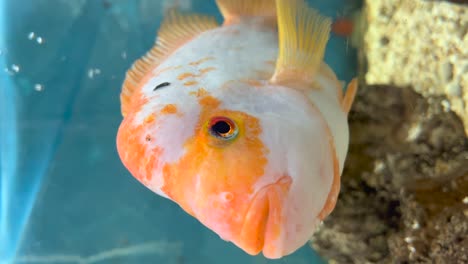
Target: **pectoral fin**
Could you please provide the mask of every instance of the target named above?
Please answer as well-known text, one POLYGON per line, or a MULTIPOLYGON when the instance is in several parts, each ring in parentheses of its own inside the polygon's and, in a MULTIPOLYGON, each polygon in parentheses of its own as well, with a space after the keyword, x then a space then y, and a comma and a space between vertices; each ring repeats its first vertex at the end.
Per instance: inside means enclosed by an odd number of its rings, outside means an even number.
POLYGON ((349 113, 350 110, 354 101, 355 96, 357 91, 358 86, 358 82, 357 78, 355 78, 351 80, 351 81, 348 85, 344 96, 342 102, 342 106, 343 110, 347 113, 349 113))

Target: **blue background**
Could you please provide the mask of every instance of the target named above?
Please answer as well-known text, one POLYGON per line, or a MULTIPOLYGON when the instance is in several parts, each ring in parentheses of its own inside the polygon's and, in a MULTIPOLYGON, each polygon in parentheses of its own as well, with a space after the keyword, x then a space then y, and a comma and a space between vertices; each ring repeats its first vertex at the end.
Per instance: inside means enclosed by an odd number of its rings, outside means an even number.
MULTIPOLYGON (((176 263, 320 263, 318 257, 308 245, 282 260, 270 261, 261 256, 252 257, 226 242, 185 213, 175 204, 154 194, 131 177, 119 160, 115 145, 116 132, 121 119, 119 101, 120 86, 131 63, 151 47, 163 12, 163 0, 0 0, 0 263, 176 263)), ((340 79, 348 81, 356 74, 355 55, 344 38, 331 36, 325 59, 337 73, 340 79)), ((348 15, 357 6, 356 1, 338 0, 320 1, 309 1, 325 14, 334 17, 348 15)), ((222 22, 214 1, 199 0, 189 1, 180 0, 182 7, 197 12, 214 15, 222 22)))

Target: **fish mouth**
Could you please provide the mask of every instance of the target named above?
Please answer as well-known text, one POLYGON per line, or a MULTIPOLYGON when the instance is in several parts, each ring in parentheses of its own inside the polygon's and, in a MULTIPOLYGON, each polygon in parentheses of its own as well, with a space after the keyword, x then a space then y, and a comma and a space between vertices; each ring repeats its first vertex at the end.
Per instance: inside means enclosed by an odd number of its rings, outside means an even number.
POLYGON ((283 256, 282 238, 284 235, 282 228, 284 223, 283 206, 289 190, 292 181, 290 176, 284 176, 276 182, 262 187, 255 195, 247 211, 241 231, 239 239, 236 244, 249 254, 256 255, 262 251, 265 256, 269 258, 279 258, 283 256))

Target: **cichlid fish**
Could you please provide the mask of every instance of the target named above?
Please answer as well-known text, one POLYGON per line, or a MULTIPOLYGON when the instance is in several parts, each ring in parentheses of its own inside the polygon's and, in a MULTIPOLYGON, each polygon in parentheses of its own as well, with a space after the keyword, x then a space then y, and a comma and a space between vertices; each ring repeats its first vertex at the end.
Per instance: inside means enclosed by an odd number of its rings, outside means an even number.
POLYGON ((280 258, 294 252, 310 239, 318 225, 334 208, 340 188, 340 178, 348 147, 348 130, 347 115, 355 95, 357 82, 353 79, 344 95, 342 84, 331 69, 322 61, 330 32, 331 20, 310 7, 302 0, 216 0, 224 19, 223 25, 218 25, 214 18, 195 14, 184 14, 172 9, 165 17, 160 27, 154 47, 133 65, 127 73, 121 93, 121 110, 124 117, 117 134, 117 149, 122 162, 135 178, 154 192, 175 202, 184 210, 225 240, 230 241, 249 254, 255 255, 261 252, 268 258, 280 258))

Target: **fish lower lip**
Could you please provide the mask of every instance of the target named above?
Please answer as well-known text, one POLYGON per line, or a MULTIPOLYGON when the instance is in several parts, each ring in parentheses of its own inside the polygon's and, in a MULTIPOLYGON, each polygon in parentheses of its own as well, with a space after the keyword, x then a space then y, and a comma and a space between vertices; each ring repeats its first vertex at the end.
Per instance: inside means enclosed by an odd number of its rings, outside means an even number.
POLYGON ((267 188, 262 188, 260 192, 256 194, 252 201, 246 214, 239 239, 240 247, 244 249, 249 254, 255 255, 261 252, 263 248, 264 244, 265 237, 265 233, 268 221, 269 213, 269 204, 267 192, 267 188))
POLYGON ((260 189, 253 199, 245 217, 239 240, 239 246, 244 249, 247 253, 254 255, 258 254, 263 250, 265 254, 271 255, 270 251, 277 251, 277 248, 271 243, 277 240, 281 232, 280 233, 282 222, 282 206, 284 201, 284 197, 288 190, 291 183, 291 179, 288 175, 275 182, 260 189))

